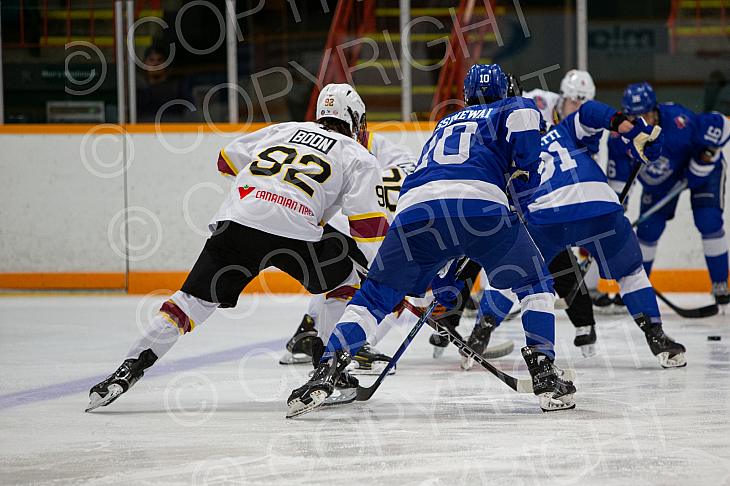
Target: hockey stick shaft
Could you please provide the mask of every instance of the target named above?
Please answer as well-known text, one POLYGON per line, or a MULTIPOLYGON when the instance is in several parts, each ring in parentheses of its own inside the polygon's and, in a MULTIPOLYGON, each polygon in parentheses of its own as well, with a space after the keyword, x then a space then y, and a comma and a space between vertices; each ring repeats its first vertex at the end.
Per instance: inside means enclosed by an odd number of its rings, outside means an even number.
MULTIPOLYGON (((495 367, 482 356, 474 351, 461 339, 447 327, 430 318, 430 314, 423 312, 420 320, 425 322, 442 336, 448 337, 449 341, 457 347, 467 357, 473 358, 477 362, 494 375, 501 381, 514 390, 520 392, 532 392, 532 384, 531 380, 520 380, 505 373, 495 367), (523 382, 529 381, 529 384, 523 382)), ((409 302, 405 300, 405 307, 418 316, 421 310, 409 302)))
MULTIPOLYGON (((421 314, 417 322, 411 330, 376 380, 370 387, 364 387, 358 386, 356 401, 365 401, 370 399, 386 377, 389 371, 392 369, 411 343, 419 331, 430 316, 438 302, 434 299, 431 303, 421 314)), ((410 305, 405 299, 406 306, 410 305)))
MULTIPOLYGON (((356 400, 359 401, 365 401, 370 399, 386 377, 388 373, 396 364, 422 327, 425 322, 429 319, 431 314, 438 303, 435 298, 426 309, 420 314, 417 322, 411 330, 376 380, 370 387, 364 387, 358 386, 356 400)), ((455 279, 459 279, 470 260, 464 256, 459 263, 455 275, 455 279)), ((404 305, 410 309, 415 308, 405 298, 403 301, 404 305)))
POLYGON ((683 190, 687 188, 687 180, 682 180, 675 185, 666 195, 643 214, 642 214, 632 223, 632 227, 635 227, 647 220, 651 216, 660 210, 680 195, 683 190))
POLYGON ((719 314, 719 308, 717 304, 713 304, 699 308, 689 309, 680 308, 674 304, 658 291, 656 289, 655 292, 656 296, 661 300, 677 314, 682 317, 691 319, 696 318, 703 318, 713 316, 719 314))

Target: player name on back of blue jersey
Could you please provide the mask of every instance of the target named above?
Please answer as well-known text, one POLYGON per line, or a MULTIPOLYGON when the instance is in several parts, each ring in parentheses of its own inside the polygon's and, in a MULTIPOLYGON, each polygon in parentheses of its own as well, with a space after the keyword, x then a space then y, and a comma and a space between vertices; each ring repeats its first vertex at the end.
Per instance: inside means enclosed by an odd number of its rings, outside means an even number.
POLYGON ((435 130, 438 130, 453 123, 464 120, 468 120, 485 119, 489 117, 493 110, 493 108, 489 108, 485 109, 463 110, 452 115, 446 117, 438 123, 435 130))

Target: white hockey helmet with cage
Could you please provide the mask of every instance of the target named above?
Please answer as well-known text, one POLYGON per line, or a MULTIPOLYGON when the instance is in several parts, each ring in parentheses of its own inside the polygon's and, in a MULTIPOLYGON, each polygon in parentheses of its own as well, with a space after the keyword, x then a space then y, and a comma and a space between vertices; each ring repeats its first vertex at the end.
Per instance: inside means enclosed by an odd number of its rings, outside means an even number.
POLYGON ((591 76, 587 71, 573 69, 568 72, 562 80, 560 85, 561 97, 581 101, 591 100, 595 97, 596 89, 595 85, 591 76))
POLYGON ((323 118, 334 118, 346 122, 350 128, 353 137, 356 137, 365 120, 365 105, 361 98, 354 88, 348 84, 345 83, 341 84, 328 84, 321 91, 318 97, 316 108, 316 119, 319 120, 323 118))

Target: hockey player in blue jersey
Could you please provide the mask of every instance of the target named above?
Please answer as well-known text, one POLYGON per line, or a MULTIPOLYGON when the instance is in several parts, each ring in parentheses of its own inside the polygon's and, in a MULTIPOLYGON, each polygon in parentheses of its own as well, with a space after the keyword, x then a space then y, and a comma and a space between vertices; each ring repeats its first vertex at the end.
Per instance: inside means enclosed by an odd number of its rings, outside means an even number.
MULTIPOLYGON (((507 97, 507 79, 499 65, 473 65, 467 74, 464 84, 465 109, 441 119, 423 150, 415 171, 406 178, 401 190, 396 216, 360 290, 356 293, 330 337, 320 365, 305 385, 293 391, 288 399, 288 418, 307 412, 321 405, 332 392, 351 358, 375 331, 377 325, 409 294, 423 294, 439 271, 452 260, 466 256, 480 264, 486 271, 492 284, 499 288, 512 288, 521 300, 526 343, 522 352, 533 380, 533 387, 543 411, 573 408, 575 388, 571 382, 562 379, 554 367, 554 294, 542 258, 516 214, 510 210, 505 188, 514 166, 526 174, 525 180, 517 179, 517 186, 525 191, 539 182, 538 168, 540 147, 539 128, 541 117, 532 100, 519 97, 507 97)), ((450 300, 435 291, 440 302, 450 300)))
MULTIPOLYGON (((643 188, 640 210, 642 214, 663 198, 674 187, 685 179, 691 194, 691 203, 695 225, 702 236, 704 255, 712 283, 712 292, 718 304, 723 305, 730 303, 730 294, 728 290, 728 246, 723 226, 723 217, 725 186, 725 162, 721 150, 730 138, 730 120, 717 112, 697 114, 676 103, 658 103, 653 88, 647 83, 637 83, 626 87, 622 102, 624 112, 631 117, 640 117, 650 124, 663 128, 664 144, 661 156, 640 172, 638 177, 643 188)), ((677 197, 638 226, 637 233, 641 246, 645 271, 650 274, 658 242, 666 226, 666 222, 674 217, 678 200, 677 197)), ((624 141, 618 137, 611 137, 608 144, 609 152, 609 174, 619 185, 628 178, 631 168, 631 162, 626 153, 624 141)))
MULTIPOLYGON (((661 141, 653 142, 661 131, 646 124, 641 118, 631 123, 627 116, 600 102, 587 101, 541 138, 543 163, 540 168, 541 180, 538 190, 520 195, 520 206, 524 213, 529 231, 546 260, 550 262, 559 253, 567 248, 579 246, 587 249, 597 261, 602 278, 617 280, 626 306, 645 336, 651 350, 664 368, 686 366, 685 348, 664 334, 659 310, 654 291, 643 268, 639 244, 616 194, 610 187, 606 176, 590 154, 594 152, 603 129, 609 129, 618 133, 624 138, 627 151, 636 163, 646 163, 659 157, 661 150, 661 141)), ((491 315, 494 325, 498 325, 503 314, 499 312, 500 302, 487 294, 480 304, 480 313, 491 315)), ((587 334, 595 341, 595 330, 592 325, 587 334)), ((491 322, 485 318, 479 322, 491 322)))

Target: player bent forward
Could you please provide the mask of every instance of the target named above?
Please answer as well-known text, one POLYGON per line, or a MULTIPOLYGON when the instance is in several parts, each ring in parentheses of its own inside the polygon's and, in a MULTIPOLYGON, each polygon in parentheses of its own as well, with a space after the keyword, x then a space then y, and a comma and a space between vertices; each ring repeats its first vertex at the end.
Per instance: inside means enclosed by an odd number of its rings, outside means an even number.
POLYGON ((129 351, 122 365, 105 380, 91 388, 88 411, 110 403, 136 383, 151 366, 169 350, 178 338, 209 318, 218 307, 234 307, 241 292, 263 269, 273 265, 294 277, 309 291, 316 294, 328 292, 332 302, 353 293, 360 280, 340 238, 323 236, 320 224, 340 209, 349 217, 351 234, 361 240, 360 249, 371 259, 388 228, 388 223, 370 192, 381 181, 377 160, 354 139, 365 109, 351 86, 344 84, 326 86, 320 94, 317 105, 318 121, 282 123, 240 137, 221 151, 218 163, 219 170, 237 177, 211 224, 214 229, 181 289, 162 305, 160 311, 129 351))
POLYGON ((360 291, 356 293, 328 341, 326 351, 312 377, 305 385, 293 391, 288 399, 288 417, 299 415, 320 406, 333 391, 336 382, 354 354, 375 332, 378 325, 407 294, 423 294, 439 270, 452 259, 466 255, 484 268, 491 283, 499 288, 512 288, 520 298, 523 309, 522 319, 527 344, 522 353, 533 379, 534 393, 540 397, 540 405, 545 411, 573 408, 575 388, 571 382, 561 379, 554 368, 554 296, 544 263, 517 215, 509 210, 505 189, 505 175, 509 176, 512 160, 520 170, 531 172, 530 180, 534 184, 540 179, 536 172, 540 158, 539 113, 531 100, 519 97, 507 97, 507 79, 499 65, 475 65, 469 70, 464 85, 465 109, 441 120, 423 150, 415 172, 404 180, 395 220, 379 250, 368 276, 360 291))

